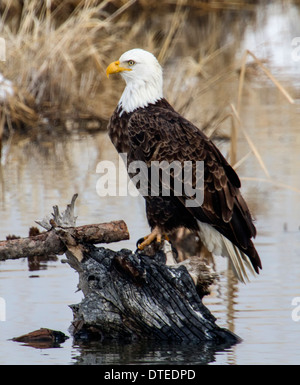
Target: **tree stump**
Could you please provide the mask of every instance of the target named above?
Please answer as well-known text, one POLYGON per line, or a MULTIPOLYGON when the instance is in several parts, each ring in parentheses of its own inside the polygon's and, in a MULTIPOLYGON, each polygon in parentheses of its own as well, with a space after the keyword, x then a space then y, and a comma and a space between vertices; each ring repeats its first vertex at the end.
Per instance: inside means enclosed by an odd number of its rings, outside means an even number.
POLYGON ((110 339, 132 341, 144 339, 158 341, 208 342, 218 346, 227 347, 240 341, 239 337, 229 331, 218 326, 215 318, 202 302, 202 297, 208 293, 208 288, 214 280, 215 276, 199 258, 190 258, 180 263, 176 263, 173 250, 170 243, 166 241, 162 244, 152 244, 142 251, 133 252, 127 249, 123 249, 117 252, 101 247, 97 247, 93 244, 114 242, 130 238, 127 227, 123 220, 102 224, 76 227, 76 218, 74 214, 75 194, 64 212, 60 214, 56 205, 52 216, 37 222, 48 231, 22 239, 14 239, 0 242, 0 260, 32 255, 65 253, 67 263, 79 273, 79 288, 83 293, 84 297, 80 304, 70 305, 73 312, 73 320, 70 330, 75 340, 105 340, 110 339))
POLYGON ((186 267, 182 264, 166 266, 166 256, 163 250, 158 251, 151 257, 140 251, 134 252, 124 249, 117 252, 101 247, 80 244, 80 251, 82 258, 80 263, 72 252, 67 252, 67 261, 79 274, 79 287, 85 296, 80 304, 70 305, 73 312, 74 320, 70 329, 75 339, 113 339, 134 341, 143 339, 167 341, 204 342, 212 342, 218 345, 229 346, 240 341, 239 337, 227 330, 217 326, 215 318, 203 304, 201 298, 206 291, 207 281, 197 288, 186 267))

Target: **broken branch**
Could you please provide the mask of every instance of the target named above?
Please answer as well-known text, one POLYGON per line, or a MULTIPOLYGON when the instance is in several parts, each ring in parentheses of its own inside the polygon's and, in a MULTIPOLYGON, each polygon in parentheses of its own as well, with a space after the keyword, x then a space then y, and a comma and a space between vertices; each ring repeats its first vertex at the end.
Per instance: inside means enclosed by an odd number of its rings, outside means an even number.
POLYGON ((127 227, 124 221, 120 220, 107 223, 86 225, 77 227, 70 227, 66 228, 60 227, 54 227, 50 230, 35 236, 24 238, 9 240, 0 242, 0 260, 14 259, 35 256, 59 254, 63 254, 67 249, 60 237, 59 231, 67 232, 70 236, 75 238, 79 242, 94 244, 101 243, 110 243, 129 239, 129 235, 127 227))

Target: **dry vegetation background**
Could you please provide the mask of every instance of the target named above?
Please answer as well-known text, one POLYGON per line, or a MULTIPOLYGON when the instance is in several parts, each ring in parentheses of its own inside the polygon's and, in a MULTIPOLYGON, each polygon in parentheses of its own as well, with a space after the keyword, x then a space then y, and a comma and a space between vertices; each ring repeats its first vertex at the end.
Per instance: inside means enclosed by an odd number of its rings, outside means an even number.
MULTIPOLYGON (((235 56, 247 24, 255 22, 257 1, 230 1, 162 0, 158 1, 134 0, 86 0, 45 1, 33 0, 2 0, 0 7, 0 36, 6 40, 6 62, 0 62, 0 73, 12 83, 14 92, 0 101, 0 135, 6 137, 15 129, 26 131, 59 128, 69 132, 77 128, 105 128, 107 120, 115 107, 124 84, 115 78, 109 81, 105 78, 105 69, 108 63, 119 58, 124 51, 137 46, 153 52, 165 68, 165 97, 183 114, 205 128, 210 135, 233 114, 230 102, 236 102, 241 95, 238 90, 241 72, 245 75, 241 56, 235 56)), ((234 127, 230 128, 234 137, 234 127)))
MULTIPOLYGON (((214 2, 178 0, 147 1, 143 0, 88 1, 70 0, 63 1, 15 0, 5 0, 1 2, 0 35, 6 42, 6 62, 0 62, 0 73, 12 82, 14 89, 14 95, 1 103, 1 120, 4 130, 18 127, 23 129, 48 124, 72 128, 73 122, 95 119, 99 122, 107 120, 115 106, 123 86, 122 82, 117 81, 109 82, 105 77, 105 69, 110 60, 115 60, 127 49, 139 47, 152 51, 166 68, 166 96, 184 112, 188 112, 191 103, 202 94, 215 86, 219 87, 221 81, 235 75, 238 63, 232 63, 232 55, 236 49, 236 43, 230 43, 230 35, 238 36, 242 34, 245 27, 254 17, 254 5, 248 1, 233 2, 229 1, 214 2), (171 74, 167 69, 177 57, 178 61, 171 74), (201 81, 195 91, 195 78, 201 81), (180 93, 184 94, 186 98, 180 98, 180 93), (187 83, 182 79, 190 79, 187 83)), ((227 96, 218 93, 211 95, 216 106, 215 98, 225 101, 227 96)))

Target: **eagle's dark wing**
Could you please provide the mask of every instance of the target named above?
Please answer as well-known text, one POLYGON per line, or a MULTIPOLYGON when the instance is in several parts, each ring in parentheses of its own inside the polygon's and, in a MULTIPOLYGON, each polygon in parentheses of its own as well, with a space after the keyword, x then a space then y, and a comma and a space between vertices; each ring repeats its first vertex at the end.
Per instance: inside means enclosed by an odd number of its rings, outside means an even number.
MULTIPOLYGON (((130 147, 129 154, 129 160, 142 160, 150 167, 152 161, 166 161, 170 163, 174 161, 180 161, 182 165, 186 161, 204 161, 204 201, 200 207, 186 207, 195 218, 201 222, 209 224, 246 254, 248 255, 256 272, 261 265, 260 260, 251 240, 256 234, 256 230, 246 203, 240 192, 240 181, 236 173, 210 139, 195 126, 173 110, 171 106, 163 107, 152 106, 145 109, 139 109, 131 115, 128 124, 128 134, 130 147)), ((184 205, 188 197, 184 195, 180 197, 171 197, 179 204, 184 205)), ((195 181, 195 171, 193 167, 193 181, 195 181)))
POLYGON ((128 152, 129 148, 128 132, 127 127, 129 118, 129 114, 124 111, 121 117, 120 116, 119 106, 117 107, 111 117, 108 123, 108 130, 109 136, 118 153, 124 153, 128 152))

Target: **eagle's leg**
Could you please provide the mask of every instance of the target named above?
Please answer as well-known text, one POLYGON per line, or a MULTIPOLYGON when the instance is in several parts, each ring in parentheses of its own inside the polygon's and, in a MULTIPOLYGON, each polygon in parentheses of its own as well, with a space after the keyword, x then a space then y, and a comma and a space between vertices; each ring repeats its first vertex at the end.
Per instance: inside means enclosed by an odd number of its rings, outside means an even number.
POLYGON ((162 239, 164 239, 169 240, 168 236, 162 232, 160 228, 156 226, 149 235, 148 235, 144 237, 144 241, 138 245, 139 250, 143 250, 146 246, 150 245, 155 239, 158 243, 161 243, 162 239))

